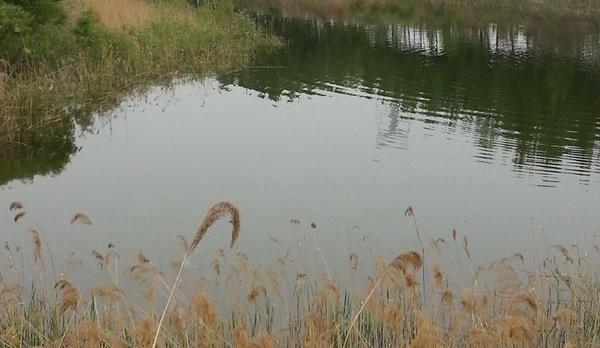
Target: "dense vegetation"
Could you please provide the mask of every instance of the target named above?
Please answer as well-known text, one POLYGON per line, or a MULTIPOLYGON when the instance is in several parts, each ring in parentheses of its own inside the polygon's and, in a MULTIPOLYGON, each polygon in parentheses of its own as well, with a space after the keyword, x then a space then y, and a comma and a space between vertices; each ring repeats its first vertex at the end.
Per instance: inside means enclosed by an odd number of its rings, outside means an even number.
POLYGON ((74 151, 74 120, 85 127, 92 113, 115 105, 126 95, 143 91, 148 86, 155 84, 169 84, 174 76, 194 76, 211 71, 225 70, 245 64, 258 50, 274 48, 278 43, 261 32, 245 14, 235 12, 227 3, 214 1, 198 8, 192 7, 186 0, 164 0, 156 1, 134 0, 0 0, 0 162, 0 184, 12 179, 59 171, 74 151))
MULTIPOLYGON (((230 247, 234 246, 240 232, 239 211, 230 202, 221 202, 210 209, 189 243, 185 237, 177 236, 181 246, 181 258, 173 261, 171 271, 140 252, 134 264, 124 269, 118 247, 96 235, 102 249, 74 254, 63 262, 54 259, 42 233, 36 229, 22 202, 13 202, 10 207, 16 223, 30 229, 31 247, 4 244, 3 276, 0 280, 0 345, 8 347, 35 346, 99 347, 223 347, 252 348, 285 347, 568 347, 596 347, 600 339, 600 290, 597 265, 600 248, 553 246, 534 257, 517 253, 481 266, 473 265, 467 237, 456 230, 437 236, 429 236, 420 228, 412 208, 406 209, 406 219, 414 219, 419 249, 401 251, 389 261, 367 252, 348 253, 348 271, 352 274, 352 284, 339 284, 328 272, 325 257, 308 262, 322 263, 323 272, 305 273, 306 260, 294 259, 296 247, 266 243, 282 253, 272 267, 254 266, 240 247, 233 251, 215 250, 210 272, 197 280, 198 272, 185 272, 185 267, 194 257, 194 251, 214 223, 226 216, 232 225, 230 247), (89 274, 92 263, 96 263, 99 274, 92 284, 79 286, 72 273, 85 265, 89 274), (449 255, 455 261, 444 265, 439 260, 449 255)), ((71 224, 96 234, 89 217, 79 212, 72 217, 71 224)), ((299 220, 291 220, 294 225, 303 226, 299 220)), ((541 244, 545 236, 535 238, 541 244)))
POLYGON ((0 6, 0 140, 32 144, 48 140, 32 139, 31 129, 39 129, 41 125, 53 124, 53 130, 70 123, 65 114, 84 116, 94 110, 114 104, 127 92, 131 92, 170 74, 202 73, 210 70, 225 69, 245 63, 260 48, 273 47, 276 43, 260 32, 247 16, 233 11, 232 7, 220 2, 214 2, 195 9, 183 0, 148 1, 140 0, 66 0, 61 2, 53 0, 1 0, 0 6))

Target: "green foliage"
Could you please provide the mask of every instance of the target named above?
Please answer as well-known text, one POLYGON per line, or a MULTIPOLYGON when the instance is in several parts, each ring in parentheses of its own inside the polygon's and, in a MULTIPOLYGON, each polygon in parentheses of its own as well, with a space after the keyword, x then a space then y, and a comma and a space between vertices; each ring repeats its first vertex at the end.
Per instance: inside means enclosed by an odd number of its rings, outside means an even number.
POLYGON ((64 10, 58 0, 6 0, 7 3, 20 7, 31 15, 36 25, 49 24, 47 23, 56 24, 61 24, 65 21, 66 15, 64 10))
POLYGON ((73 38, 63 28, 65 14, 59 2, 54 0, 12 0, 6 1, 0 0, 0 58, 7 60, 16 66, 25 61, 28 56, 39 58, 50 63, 56 63, 59 56, 64 55, 73 49, 73 38))
POLYGON ((90 10, 86 10, 78 19, 75 26, 74 30, 73 30, 76 35, 82 38, 86 38, 91 39, 95 34, 98 20, 94 13, 90 10))
POLYGON ((4 138, 18 140, 14 143, 32 143, 30 135, 45 127, 47 120, 49 126, 75 117, 81 126, 92 113, 116 105, 124 93, 141 91, 161 78, 176 72, 182 74, 199 73, 244 64, 255 51, 263 46, 276 45, 276 41, 269 38, 257 28, 251 19, 227 6, 207 6, 195 9, 178 0, 157 0, 152 6, 153 16, 146 21, 121 29, 112 30, 105 27, 93 11, 85 11, 74 21, 63 21, 60 14, 51 15, 50 7, 61 4, 53 0, 7 1, 0 0, 0 61, 10 74, 0 73, 0 129, 0 151, 7 148, 4 138))
POLYGON ((96 60, 100 59, 103 54, 110 54, 123 60, 131 54, 132 47, 132 43, 129 37, 125 33, 112 32, 104 28, 101 24, 96 14, 90 10, 85 10, 78 19, 72 31, 74 35, 76 43, 84 50, 88 53, 89 58, 96 60))
POLYGON ((0 1, 0 58, 6 58, 10 61, 14 61, 25 54, 27 48, 26 43, 31 32, 31 16, 21 8, 17 6, 0 1))
POLYGON ((73 32, 78 42, 85 48, 94 52, 98 55, 101 51, 101 47, 103 43, 104 30, 99 25, 99 21, 96 15, 90 10, 86 10, 77 20, 73 32))
POLYGON ((76 42, 74 36, 70 32, 59 26, 52 24, 48 24, 39 26, 31 37, 28 44, 33 56, 39 58, 43 58, 44 62, 51 65, 56 66, 75 52, 76 52, 76 42))

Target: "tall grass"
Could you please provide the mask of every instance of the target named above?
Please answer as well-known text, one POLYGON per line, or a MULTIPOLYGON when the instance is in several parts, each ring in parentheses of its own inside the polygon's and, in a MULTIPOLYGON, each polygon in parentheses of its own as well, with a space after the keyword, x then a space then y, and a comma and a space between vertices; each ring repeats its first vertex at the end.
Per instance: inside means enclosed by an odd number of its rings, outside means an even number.
POLYGON ((106 0, 102 1, 94 0, 64 0, 63 5, 67 11, 68 17, 72 23, 86 10, 91 10, 97 15, 102 25, 107 28, 113 30, 122 30, 133 27, 139 27, 150 22, 155 21, 159 18, 168 14, 172 16, 178 16, 180 20, 185 21, 192 19, 193 11, 181 11, 181 3, 173 7, 172 4, 164 3, 160 7, 147 1, 133 0, 106 0))
MULTIPOLYGON (((9 347, 25 346, 142 347, 153 346, 176 347, 596 347, 600 342, 600 285, 598 259, 600 248, 583 251, 576 247, 552 246, 541 264, 525 266, 523 255, 517 253, 482 267, 465 268, 439 264, 435 254, 455 251, 465 265, 472 263, 466 243, 459 249, 460 234, 455 231, 445 236, 430 240, 432 246, 426 261, 420 251, 407 250, 390 260, 378 259, 372 272, 362 285, 340 285, 326 274, 306 274, 293 267, 286 252, 274 270, 252 266, 240 251, 228 267, 224 267, 222 249, 215 253, 211 278, 192 288, 185 266, 211 225, 224 216, 229 216, 232 227, 231 247, 241 231, 238 209, 226 201, 211 208, 194 235, 192 243, 180 236, 183 261, 174 262, 175 278, 140 252, 135 263, 126 269, 125 274, 143 293, 141 300, 119 284, 118 262, 121 257, 111 243, 105 251, 95 251, 93 255, 105 278, 86 288, 78 288, 68 268, 55 280, 50 271, 53 264, 49 250, 44 250, 43 235, 37 231, 31 230, 35 275, 31 284, 23 283, 19 270, 25 257, 23 250, 4 245, 5 266, 0 284, 0 344, 9 347), (421 291, 420 272, 432 278, 421 291), (466 278, 470 281, 455 283, 452 278, 466 278)), ((18 224, 27 224, 24 206, 16 202, 9 207, 18 224)), ((93 221, 79 212, 72 219, 73 224, 91 225, 93 221)), ((351 254, 349 269, 355 273, 358 263, 356 254, 351 254)))
POLYGON ((220 2, 213 2, 199 8, 192 7, 184 0, 156 1, 132 0, 67 0, 62 3, 69 17, 63 25, 39 26, 16 55, 0 60, 0 141, 27 142, 27 132, 42 127, 51 127, 53 123, 70 122, 69 116, 83 117, 94 111, 113 106, 121 100, 125 94, 142 91, 151 84, 170 79, 174 76, 195 76, 212 71, 231 69, 247 63, 258 50, 275 48, 279 43, 259 30, 251 19, 242 13, 234 12, 232 7, 220 2))

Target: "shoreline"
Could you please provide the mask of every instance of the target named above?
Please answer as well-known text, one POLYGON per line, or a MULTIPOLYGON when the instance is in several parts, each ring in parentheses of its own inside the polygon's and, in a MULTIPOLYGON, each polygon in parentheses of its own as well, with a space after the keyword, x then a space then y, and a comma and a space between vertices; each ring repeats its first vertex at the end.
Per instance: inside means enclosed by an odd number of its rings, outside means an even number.
POLYGON ((233 7, 227 5, 192 7, 181 1, 149 3, 135 0, 101 2, 96 0, 72 0, 57 10, 56 23, 39 25, 36 16, 9 5, 2 5, 0 11, 18 15, 14 22, 15 33, 8 33, 14 41, 23 43, 0 48, 3 58, 0 63, 0 145, 33 144, 46 141, 55 136, 50 128, 68 128, 72 118, 83 121, 93 113, 114 107, 127 95, 141 93, 154 84, 167 82, 177 77, 192 77, 239 67, 249 63, 256 52, 278 48, 279 41, 265 33, 245 14, 234 11, 233 7), (139 15, 118 17, 114 14, 129 11, 139 15), (109 7, 116 5, 129 6, 121 11, 109 7))

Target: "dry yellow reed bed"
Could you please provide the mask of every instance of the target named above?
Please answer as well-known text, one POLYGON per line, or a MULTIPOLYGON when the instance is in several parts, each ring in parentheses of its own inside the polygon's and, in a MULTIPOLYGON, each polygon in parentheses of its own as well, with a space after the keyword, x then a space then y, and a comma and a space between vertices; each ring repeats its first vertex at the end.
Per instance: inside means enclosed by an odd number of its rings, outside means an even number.
MULTIPOLYGON (((183 260, 173 261, 174 272, 161 268, 140 251, 135 263, 122 272, 117 268, 121 257, 112 242, 105 251, 94 250, 92 255, 104 277, 91 286, 80 288, 69 278, 73 267, 79 267, 75 260, 67 260, 65 270, 54 281, 50 271, 54 261, 44 247, 43 234, 31 228, 32 260, 35 271, 33 284, 24 284, 16 271, 25 256, 22 249, 6 244, 4 250, 6 262, 0 286, 0 344, 5 346, 136 347, 392 347, 597 347, 600 342, 600 319, 599 246, 587 251, 574 247, 555 246, 548 250, 542 264, 525 266, 525 258, 518 253, 485 266, 462 268, 437 263, 436 254, 455 251, 465 264, 471 263, 467 240, 455 230, 445 236, 431 240, 432 248, 419 252, 410 249, 389 260, 378 259, 370 276, 361 284, 342 286, 325 274, 307 274, 297 269, 287 249, 274 268, 254 267, 241 250, 226 262, 224 249, 215 250, 211 275, 192 286, 184 269, 193 252, 213 224, 223 218, 228 218, 232 226, 230 247, 234 245, 240 233, 239 210, 230 202, 222 202, 210 208, 189 244, 184 236, 179 236, 183 260), (127 280, 137 285, 137 291, 128 290, 119 279, 124 273, 127 280), (451 279, 457 276, 468 280, 457 284, 451 279), (420 275, 426 275, 426 287, 420 275)), ((14 202, 10 208, 16 223, 26 225, 29 217, 22 203, 14 202)), ((70 223, 93 228, 92 220, 83 213, 76 213, 70 223)), ((359 262, 357 254, 350 254, 348 270, 355 273, 359 262)), ((415 218, 412 208, 407 218, 415 218)))

